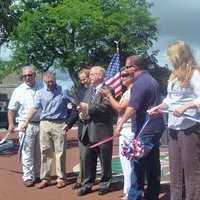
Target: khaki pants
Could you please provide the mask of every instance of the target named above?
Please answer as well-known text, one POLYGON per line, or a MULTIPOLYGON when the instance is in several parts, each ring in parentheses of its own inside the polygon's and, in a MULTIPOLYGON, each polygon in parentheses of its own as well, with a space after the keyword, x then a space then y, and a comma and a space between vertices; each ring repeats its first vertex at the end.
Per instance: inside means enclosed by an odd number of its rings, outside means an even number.
POLYGON ((64 122, 52 121, 41 121, 40 124, 40 137, 41 157, 41 171, 40 178, 48 180, 50 178, 51 168, 52 162, 55 154, 56 174, 59 180, 60 179, 65 179, 65 162, 66 154, 65 150, 66 148, 65 135, 62 129, 64 125, 64 122))

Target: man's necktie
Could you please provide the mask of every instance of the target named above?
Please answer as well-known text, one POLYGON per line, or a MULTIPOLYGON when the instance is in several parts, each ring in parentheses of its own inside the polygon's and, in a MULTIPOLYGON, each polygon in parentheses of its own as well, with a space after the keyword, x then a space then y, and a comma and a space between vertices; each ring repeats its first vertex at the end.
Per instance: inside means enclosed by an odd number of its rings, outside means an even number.
POLYGON ((92 87, 90 93, 90 95, 89 100, 90 98, 90 103, 94 103, 94 102, 96 98, 96 91, 95 87, 92 87))

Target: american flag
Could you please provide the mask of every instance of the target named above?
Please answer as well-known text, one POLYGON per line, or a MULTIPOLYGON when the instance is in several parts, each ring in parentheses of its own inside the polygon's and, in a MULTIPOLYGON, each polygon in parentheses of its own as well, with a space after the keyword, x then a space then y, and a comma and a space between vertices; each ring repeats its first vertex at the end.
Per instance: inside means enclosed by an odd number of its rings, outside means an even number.
POLYGON ((105 84, 113 88, 115 93, 115 97, 119 96, 120 94, 121 96, 122 87, 121 82, 120 65, 120 58, 118 53, 115 53, 112 58, 110 63, 106 71, 105 78, 104 80, 105 84))

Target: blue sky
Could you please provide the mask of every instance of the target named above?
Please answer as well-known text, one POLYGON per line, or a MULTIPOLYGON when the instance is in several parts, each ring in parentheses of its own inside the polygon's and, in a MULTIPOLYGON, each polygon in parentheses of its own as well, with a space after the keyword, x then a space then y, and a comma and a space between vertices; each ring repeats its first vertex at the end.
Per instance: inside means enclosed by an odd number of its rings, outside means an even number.
POLYGON ((159 49, 160 51, 158 58, 160 65, 169 64, 167 59, 166 52, 167 46, 172 43, 178 40, 183 40, 189 44, 192 48, 196 59, 199 64, 200 62, 200 28, 199 24, 200 20, 200 0, 192 0, 188 1, 180 0, 147 0, 152 3, 153 1, 154 5, 151 10, 152 11, 152 15, 159 18, 158 24, 159 26, 159 36, 158 41, 154 43, 154 49, 159 49))

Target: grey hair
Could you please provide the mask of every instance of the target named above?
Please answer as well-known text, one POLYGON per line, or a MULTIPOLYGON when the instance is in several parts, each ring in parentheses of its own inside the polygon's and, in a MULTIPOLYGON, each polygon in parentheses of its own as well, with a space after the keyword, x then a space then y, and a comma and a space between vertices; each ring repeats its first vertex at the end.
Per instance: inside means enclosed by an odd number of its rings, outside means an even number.
POLYGON ((47 77, 51 77, 55 80, 56 80, 56 76, 55 72, 51 71, 47 71, 43 74, 43 78, 47 77))

